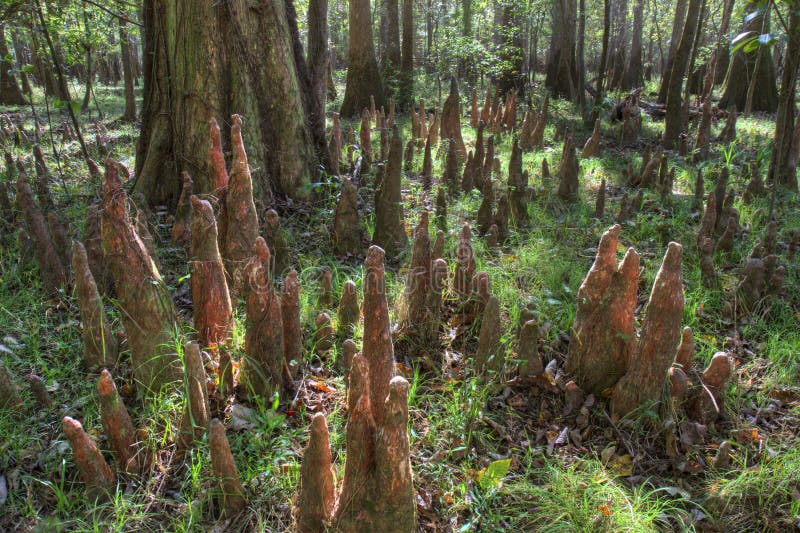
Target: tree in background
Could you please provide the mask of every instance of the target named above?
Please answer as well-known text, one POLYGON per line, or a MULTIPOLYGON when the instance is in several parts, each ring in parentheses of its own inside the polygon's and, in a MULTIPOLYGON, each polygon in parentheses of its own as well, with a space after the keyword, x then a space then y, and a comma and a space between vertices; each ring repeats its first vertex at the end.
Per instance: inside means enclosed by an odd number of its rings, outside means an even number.
POLYGON ((545 85, 554 95, 561 96, 572 101, 576 101, 578 88, 576 86, 577 79, 576 52, 576 22, 577 16, 575 0, 555 0, 552 9, 552 32, 546 72, 546 78, 545 85))
MULTIPOLYGON (((726 75, 724 91, 719 103, 720 108, 735 106, 746 113, 750 111, 775 112, 778 105, 775 71, 771 56, 771 48, 761 39, 756 39, 739 48, 733 55, 726 75)), ((745 18, 742 29, 742 34, 764 36, 769 40, 770 22, 770 9, 764 9, 763 0, 750 0, 744 8, 745 18)))
POLYGON ((365 108, 370 107, 370 96, 374 97, 376 106, 380 107, 385 104, 383 83, 376 59, 373 38, 370 8, 370 0, 349 0, 349 45, 347 71, 347 77, 344 97, 340 112, 342 116, 349 117, 357 115, 365 108))

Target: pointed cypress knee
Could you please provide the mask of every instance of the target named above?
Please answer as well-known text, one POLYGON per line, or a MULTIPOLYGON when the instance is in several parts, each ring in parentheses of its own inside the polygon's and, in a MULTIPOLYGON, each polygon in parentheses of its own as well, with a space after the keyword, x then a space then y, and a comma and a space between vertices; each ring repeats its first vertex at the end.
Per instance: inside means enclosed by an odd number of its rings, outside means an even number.
POLYGON ((618 269, 616 263, 616 250, 621 226, 615 225, 602 235, 594 263, 578 291, 578 305, 573 323, 568 355, 565 368, 584 392, 598 394, 613 386, 626 371, 634 346, 634 313, 636 306, 636 293, 639 277, 639 256, 633 248, 629 248, 618 269))
POLYGON ((500 351, 500 341, 502 333, 500 318, 500 304, 499 299, 495 296, 490 296, 484 310, 482 318, 475 363, 476 373, 481 374, 488 368, 498 373, 502 369, 504 361, 503 355, 500 351))
POLYGON ((646 402, 655 402, 659 400, 667 378, 667 372, 674 360, 676 351, 681 335, 681 321, 683 316, 684 304, 681 271, 682 247, 678 243, 670 242, 660 269, 655 279, 642 326, 636 351, 630 362, 628 370, 615 387, 612 398, 612 411, 620 415, 624 415, 646 402))
POLYGON ((133 374, 137 381, 147 389, 158 391, 162 386, 174 384, 180 378, 180 363, 174 348, 173 336, 177 315, 172 297, 159 273, 157 268, 135 228, 127 207, 128 199, 117 174, 117 167, 112 160, 107 160, 106 168, 101 230, 104 255, 112 276, 130 349, 133 374))
POLYGON ((112 377, 108 370, 104 369, 97 383, 101 421, 114 456, 121 468, 130 473, 138 472, 139 468, 137 457, 137 434, 126 408, 118 392, 112 377))
POLYGON ((334 482, 331 452, 329 445, 329 435, 326 423, 325 416, 321 413, 317 413, 312 417, 310 437, 302 460, 300 478, 301 485, 298 503, 299 513, 297 527, 298 533, 323 533, 326 529, 333 510, 334 500, 334 482))
POLYGON ((383 417, 377 436, 375 460, 376 464, 377 486, 379 497, 375 512, 374 531, 412 532, 416 530, 416 506, 414 497, 408 429, 408 399, 409 383, 399 375, 390 380, 388 395, 384 401, 383 417))
POLYGON ((192 211, 190 260, 194 326, 197 332, 199 341, 205 346, 217 347, 226 344, 230 338, 233 320, 233 310, 222 260, 218 247, 216 220, 210 203, 193 195, 191 199, 192 211))
POLYGON ((232 294, 238 295, 243 283, 243 268, 250 257, 258 234, 259 224, 253 197, 253 189, 252 180, 241 132, 242 122, 240 115, 232 115, 231 140, 233 156, 226 196, 226 248, 223 254, 229 275, 233 281, 230 287, 232 294))
POLYGON ((476 265, 473 250, 471 244, 471 231, 469 225, 465 223, 460 232, 458 247, 456 251, 456 262, 454 286, 455 291, 463 301, 471 295, 471 281, 476 269, 476 265))
POLYGON ((118 353, 117 339, 112 332, 106 316, 102 301, 90 269, 86 250, 80 242, 74 240, 72 257, 76 291, 80 308, 82 327, 82 336, 84 351, 84 360, 88 368, 112 366, 116 364, 118 353))
POLYGON ((283 325, 283 340, 284 360, 293 377, 297 371, 302 360, 302 347, 303 343, 300 313, 299 286, 298 273, 292 269, 286 276, 283 281, 281 295, 281 317, 283 325))
POLYGON ((62 419, 63 429, 74 455, 74 460, 80 474, 81 479, 86 486, 87 492, 90 497, 101 500, 109 500, 116 490, 116 477, 97 447, 78 421, 68 416, 62 419))
POLYGON ((263 238, 258 237, 253 248, 253 256, 247 268, 249 288, 247 299, 247 325, 245 337, 245 351, 247 356, 242 373, 242 380, 252 394, 268 400, 276 390, 285 390, 284 348, 283 327, 280 300, 273 287, 270 266, 270 252, 263 238))
POLYGON ((209 411, 207 377, 198 343, 194 342, 184 344, 184 353, 186 388, 186 403, 181 428, 181 443, 184 448, 191 448, 196 440, 200 440, 207 429, 209 418, 209 411))
POLYGON ((213 472, 220 485, 221 495, 221 505, 224 516, 234 516, 243 510, 247 506, 247 501, 244 495, 244 489, 240 480, 227 438, 224 426, 218 419, 214 418, 209 422, 208 437, 209 447, 213 472))
POLYGON ((42 278, 45 289, 50 293, 54 293, 68 284, 68 273, 57 252, 51 235, 42 212, 37 204, 24 172, 20 171, 17 183, 17 204, 22 214, 33 242, 34 253, 42 278))
POLYGON ((347 280, 342 288, 342 293, 338 309, 338 328, 337 333, 340 338, 346 338, 352 335, 359 318, 360 312, 357 290, 355 283, 351 280, 347 280))
POLYGON ((352 182, 349 178, 345 177, 342 180, 339 202, 334 215, 334 223, 333 234, 334 250, 339 254, 351 254, 355 255, 361 251, 361 232, 359 223, 358 204, 358 198, 356 189, 352 182))
POLYGON ((368 364, 371 387, 370 397, 374 418, 381 421, 383 414, 383 401, 388 393, 389 381, 395 376, 395 362, 385 285, 384 252, 379 246, 370 246, 365 263, 365 276, 363 281, 364 301, 363 305, 364 325, 362 353, 368 364))
POLYGON ((334 530, 358 532, 359 520, 363 518, 361 512, 364 498, 375 498, 376 487, 371 472, 374 462, 375 446, 374 437, 376 426, 372 411, 369 366, 365 358, 360 353, 353 356, 348 382, 348 419, 346 427, 346 452, 344 475, 334 517, 334 530))
POLYGON ((429 215, 427 211, 423 211, 418 225, 415 231, 411 261, 408 269, 403 305, 403 317, 402 321, 408 325, 421 326, 427 322, 427 302, 430 285, 430 278, 431 256, 429 230, 429 215))

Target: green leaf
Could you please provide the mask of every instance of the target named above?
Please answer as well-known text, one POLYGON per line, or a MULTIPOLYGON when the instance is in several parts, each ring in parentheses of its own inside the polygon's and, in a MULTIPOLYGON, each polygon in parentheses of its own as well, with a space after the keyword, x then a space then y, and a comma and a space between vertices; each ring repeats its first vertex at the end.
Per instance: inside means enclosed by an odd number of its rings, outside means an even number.
POLYGON ((511 458, 493 461, 489 466, 481 471, 478 475, 478 482, 481 487, 486 490, 497 488, 500 484, 503 478, 507 473, 510 467, 511 458))

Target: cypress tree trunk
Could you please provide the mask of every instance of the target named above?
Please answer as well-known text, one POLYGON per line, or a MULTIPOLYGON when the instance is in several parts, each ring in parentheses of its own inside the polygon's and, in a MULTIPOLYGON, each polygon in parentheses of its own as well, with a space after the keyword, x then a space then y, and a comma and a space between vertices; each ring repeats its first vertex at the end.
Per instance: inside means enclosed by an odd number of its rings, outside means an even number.
POLYGON ((144 32, 145 82, 141 134, 137 150, 135 191, 143 193, 150 203, 175 204, 181 188, 180 172, 185 170, 193 177, 197 195, 213 191, 212 173, 207 155, 210 141, 208 123, 213 116, 221 126, 227 141, 229 118, 234 112, 245 117, 243 133, 257 191, 266 202, 273 191, 297 199, 304 198, 317 164, 317 156, 311 134, 306 102, 303 97, 304 82, 299 72, 306 64, 297 55, 288 17, 294 12, 283 0, 233 0, 221 3, 213 0, 146 0, 143 9, 144 32))
POLYGON ((134 84, 134 70, 132 53, 130 41, 130 36, 127 30, 127 23, 121 19, 119 21, 119 32, 124 86, 125 102, 125 108, 122 120, 128 122, 133 122, 136 118, 136 106, 134 84))
MULTIPOLYGON (((747 93, 751 83, 755 84, 753 92, 752 105, 752 111, 775 112, 778 106, 778 96, 776 86, 776 78, 769 46, 759 46, 755 52, 747 53, 740 49, 731 58, 725 81, 725 88, 719 103, 720 108, 726 108, 735 105, 737 109, 744 110, 747 102, 747 93)), ((770 32, 769 13, 761 12, 756 16, 743 24, 742 32, 753 32, 757 35, 770 32)), ((746 16, 758 8, 758 1, 749 1, 744 10, 746 16)))
POLYGON ((800 14, 797 9, 797 0, 790 4, 792 8, 789 19, 789 38, 783 64, 783 73, 781 83, 780 101, 776 118, 774 140, 768 174, 768 179, 774 184, 781 184, 793 190, 798 188, 796 172, 797 162, 797 151, 793 144, 796 117, 795 106, 795 97, 798 69, 800 65, 800 14))
POLYGON ((690 0, 683 32, 673 61, 667 95, 665 128, 663 142, 664 148, 671 149, 677 141, 682 129, 682 107, 683 103, 682 92, 684 78, 694 42, 703 0, 690 0))
POLYGON ((577 94, 576 82, 578 77, 576 69, 576 0, 555 0, 552 13, 553 28, 549 52, 545 84, 548 89, 556 96, 562 96, 575 102, 577 94))
POLYGON ((621 0, 618 5, 616 20, 617 35, 615 41, 612 62, 612 68, 611 77, 609 81, 609 88, 622 88, 622 85, 626 63, 627 33, 627 20, 628 4, 627 0, 621 0))
POLYGON ((382 40, 385 44, 385 54, 382 58, 382 67, 383 75, 388 87, 392 88, 396 86, 397 76, 402 62, 400 36, 400 18, 399 13, 398 0, 384 0, 386 20, 385 34, 382 36, 382 40))
POLYGON ((506 66, 497 78, 496 84, 500 95, 504 95, 510 91, 517 89, 521 96, 524 89, 522 38, 518 14, 521 10, 519 5, 513 1, 509 1, 500 8, 500 21, 502 28, 499 37, 502 42, 498 52, 499 57, 506 66))
POLYGON ((643 0, 635 0, 634 7, 634 20, 630 53, 628 61, 625 69, 625 73, 622 85, 622 89, 633 89, 639 87, 643 83, 642 70, 642 42, 643 20, 643 8, 644 4, 643 0))
POLYGON ((5 105, 23 105, 26 103, 21 90, 15 78, 10 72, 13 68, 11 62, 6 59, 10 54, 6 43, 4 31, 4 25, 0 23, 0 104, 5 105))
POLYGON ((715 74, 715 79, 714 83, 717 85, 723 83, 728 69, 730 61, 729 46, 727 40, 734 0, 726 0, 723 10, 719 33, 719 42, 716 48, 716 54, 717 60, 715 74))
POLYGON ((314 101, 314 105, 310 106, 309 121, 313 136, 325 138, 325 111, 327 91, 327 78, 329 61, 328 40, 328 25, 327 20, 328 4, 327 0, 309 0, 307 16, 308 37, 307 60, 311 90, 309 98, 314 101))
POLYGON ((665 103, 667 99, 668 87, 675 55, 683 32, 688 0, 677 0, 675 10, 669 48, 666 61, 663 66, 662 77, 658 97, 658 103, 665 103))
POLYGON ((340 112, 341 116, 350 117, 357 115, 365 108, 370 108, 370 97, 374 95, 375 103, 378 108, 384 105, 384 94, 383 85, 376 59, 372 33, 372 26, 370 8, 370 0, 349 0, 349 41, 348 62, 346 86, 344 98, 340 112))
POLYGON ((399 104, 402 109, 410 109, 412 105, 413 95, 413 76, 414 54, 414 35, 413 12, 413 0, 403 0, 402 9, 402 16, 403 20, 402 27, 402 53, 399 92, 399 104))

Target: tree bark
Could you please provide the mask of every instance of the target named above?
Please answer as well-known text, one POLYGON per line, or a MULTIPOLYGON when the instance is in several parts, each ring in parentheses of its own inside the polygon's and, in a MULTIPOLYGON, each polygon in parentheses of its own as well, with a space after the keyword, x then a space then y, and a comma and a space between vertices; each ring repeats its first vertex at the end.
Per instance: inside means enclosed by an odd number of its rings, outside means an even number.
POLYGON ((134 73, 132 52, 132 48, 130 42, 130 36, 127 30, 127 23, 121 19, 119 21, 119 35, 121 54, 121 58, 124 82, 125 108, 122 120, 126 122, 133 122, 136 118, 136 107, 134 83, 134 73))
POLYGON ((798 187, 796 172, 797 162, 797 152, 793 148, 793 139, 796 125, 795 97, 798 69, 800 65, 800 13, 796 10, 798 2, 794 0, 791 4, 789 20, 789 38, 783 64, 783 72, 781 84, 780 100, 776 119, 774 139, 767 179, 774 185, 779 184, 796 191, 798 187))
POLYGON ((726 0, 723 9, 719 32, 719 41, 716 48, 716 58, 717 56, 715 75, 715 85, 723 83, 729 67, 730 59, 729 46, 727 40, 730 25, 730 21, 734 3, 734 0, 726 0))
POLYGON ((611 77, 609 81, 609 88, 622 88, 624 72, 626 65, 627 31, 627 24, 628 4, 628 0, 621 0, 618 4, 618 8, 615 22, 617 33, 614 46, 614 51, 612 61, 612 68, 611 77))
POLYGON ((413 98, 413 76, 414 54, 414 33, 413 10, 413 0, 403 0, 402 9, 402 53, 399 92, 399 104, 402 109, 411 109, 413 98))
POLYGON ((629 58, 625 69, 625 73, 622 85, 622 88, 628 90, 640 87, 643 81, 642 72, 642 50, 643 10, 644 0, 635 0, 634 7, 634 21, 631 46, 629 58))
POLYGON ((576 0, 555 0, 552 13, 553 28, 549 53, 545 85, 555 96, 562 96, 575 102, 577 93, 576 82, 578 77, 576 69, 576 0))
POLYGON ((384 95, 383 84, 376 60, 372 34, 372 26, 370 8, 370 0, 349 0, 349 43, 347 76, 345 94, 340 113, 343 117, 351 117, 360 114, 363 109, 370 107, 370 96, 374 97, 376 106, 379 108, 384 105, 384 95))
MULTIPOLYGON (((308 79, 301 79, 300 70, 306 66, 296 54, 288 13, 294 13, 282 0, 252 2, 237 0, 221 3, 210 0, 146 0, 143 11, 145 64, 144 95, 141 134, 137 150, 135 191, 143 193, 150 204, 174 204, 180 192, 180 171, 187 171, 194 178, 196 194, 213 193, 212 171, 207 155, 210 142, 208 123, 213 116, 219 124, 228 124, 230 115, 236 113, 245 116, 243 133, 257 190, 265 203, 273 191, 297 199, 305 198, 318 161, 311 133, 308 109, 302 94, 308 79)), ((228 136, 228 128, 223 127, 224 136, 228 136)))
POLYGON ((309 0, 307 16, 308 37, 307 52, 307 62, 309 73, 311 92, 309 99, 314 100, 314 105, 309 108, 309 121, 312 132, 315 137, 325 137, 325 113, 327 90, 327 78, 329 61, 328 40, 328 0, 309 0))
POLYGON ((382 58, 382 70, 384 78, 390 88, 396 86, 397 75, 401 65, 402 60, 401 53, 400 30, 400 21, 398 0, 384 0, 386 20, 385 34, 381 37, 385 44, 385 54, 382 58))
POLYGON ((501 43, 498 52, 499 57, 505 66, 496 80, 496 85, 500 95, 504 95, 516 89, 521 95, 524 90, 523 59, 520 25, 518 17, 521 7, 515 1, 509 1, 500 8, 500 21, 502 28, 499 36, 501 43))
POLYGON ((683 102, 682 88, 687 65, 689 61, 694 41, 703 0, 690 0, 683 32, 673 62, 667 89, 666 118, 663 142, 664 148, 671 149, 677 141, 682 129, 682 115, 681 111, 683 102))
POLYGON ((610 0, 604 0, 604 8, 603 27, 601 57, 598 74, 595 97, 593 109, 591 115, 591 123, 594 123, 599 117, 600 104, 602 103, 603 85, 608 55, 608 49, 610 34, 610 0))
MULTIPOLYGON (((753 84, 752 111, 775 112, 778 106, 778 96, 776 86, 776 77, 769 47, 760 45, 755 52, 746 53, 741 49, 736 52, 731 59, 725 82, 725 88, 719 103, 720 108, 725 108, 735 105, 737 109, 744 110, 747 103, 748 88, 753 84)), ((753 32, 757 35, 768 33, 770 29, 769 14, 761 12, 750 20, 745 22, 742 29, 743 32, 753 32)), ((744 10, 746 16, 758 8, 759 1, 749 1, 744 10)))
POLYGON ((23 105, 26 103, 21 90, 16 79, 11 72, 13 68, 12 63, 6 59, 10 54, 6 43, 4 31, 4 25, 0 23, 0 104, 5 105, 23 105))
POLYGON ((677 0, 675 10, 669 48, 666 61, 663 66, 661 83, 658 96, 658 103, 665 103, 667 99, 668 87, 675 55, 683 32, 688 0, 677 0))

